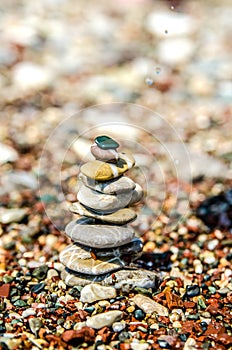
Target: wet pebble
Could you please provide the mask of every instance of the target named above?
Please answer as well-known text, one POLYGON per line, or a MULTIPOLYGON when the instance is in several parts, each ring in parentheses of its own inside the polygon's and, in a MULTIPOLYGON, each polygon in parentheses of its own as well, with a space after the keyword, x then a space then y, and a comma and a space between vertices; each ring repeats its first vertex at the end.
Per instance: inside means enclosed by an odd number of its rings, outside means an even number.
POLYGON ((191 285, 187 286, 186 290, 186 294, 188 297, 192 297, 196 296, 200 294, 200 287, 197 285, 191 285))

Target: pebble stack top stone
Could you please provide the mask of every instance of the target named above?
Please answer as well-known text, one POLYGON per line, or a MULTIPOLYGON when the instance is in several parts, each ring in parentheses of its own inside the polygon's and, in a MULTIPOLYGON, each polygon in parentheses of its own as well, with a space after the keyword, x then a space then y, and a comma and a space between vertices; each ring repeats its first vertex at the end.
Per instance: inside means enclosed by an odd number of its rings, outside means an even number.
POLYGON ((78 177, 79 189, 77 196, 78 201, 70 206, 70 211, 79 215, 78 219, 70 222, 65 229, 66 235, 74 241, 60 253, 60 261, 64 264, 65 268, 62 273, 62 277, 67 285, 79 285, 84 286, 93 282, 108 286, 112 285, 117 288, 121 288, 127 281, 129 286, 141 285, 142 280, 144 286, 153 287, 157 281, 157 274, 133 267, 133 262, 141 256, 143 246, 141 240, 135 237, 135 231, 127 224, 136 218, 136 213, 129 206, 141 200, 144 192, 140 186, 123 174, 135 165, 134 156, 124 153, 118 153, 119 144, 109 136, 102 135, 95 138, 95 142, 91 147, 91 152, 96 160, 90 161, 82 166, 78 177))

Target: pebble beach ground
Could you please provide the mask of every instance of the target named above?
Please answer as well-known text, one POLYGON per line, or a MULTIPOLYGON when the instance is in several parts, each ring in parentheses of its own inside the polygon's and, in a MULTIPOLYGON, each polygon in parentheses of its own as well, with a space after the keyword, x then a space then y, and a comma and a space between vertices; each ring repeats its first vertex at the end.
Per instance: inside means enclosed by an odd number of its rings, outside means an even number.
MULTIPOLYGON (((97 1, 45 0, 38 1, 6 0, 0 3, 1 30, 0 35, 0 249, 0 349, 49 349, 144 350, 148 349, 219 350, 232 349, 231 309, 232 303, 231 198, 224 195, 219 208, 218 199, 212 213, 219 209, 221 216, 208 227, 197 215, 197 208, 205 199, 230 189, 232 185, 232 73, 231 54, 232 6, 229 0, 162 1, 140 0, 97 1), (61 278, 63 268, 58 255, 72 242, 64 233, 64 226, 77 216, 68 212, 68 206, 76 201, 77 177, 81 165, 90 158, 89 149, 97 134, 109 134, 135 156, 136 167, 128 171, 128 176, 144 188, 145 195, 140 204, 133 207, 139 217, 131 224, 144 243, 143 254, 137 263, 143 269, 157 272, 156 288, 130 287, 122 283, 121 288, 101 286, 97 284, 67 286, 61 278)), ((209 219, 209 209, 206 205, 206 214, 209 219)))

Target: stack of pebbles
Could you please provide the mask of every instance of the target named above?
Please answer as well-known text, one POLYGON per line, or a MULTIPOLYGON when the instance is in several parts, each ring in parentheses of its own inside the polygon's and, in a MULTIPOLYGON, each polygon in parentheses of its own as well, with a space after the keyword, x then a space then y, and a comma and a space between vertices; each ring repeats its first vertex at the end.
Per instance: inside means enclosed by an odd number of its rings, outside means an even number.
POLYGON ((135 238, 134 229, 127 224, 136 218, 136 213, 128 207, 141 199, 143 195, 142 187, 123 174, 135 165, 134 157, 125 153, 117 153, 119 145, 116 141, 107 136, 97 136, 91 148, 91 152, 95 159, 81 166, 79 177, 79 190, 77 196, 78 202, 71 204, 70 211, 80 215, 80 219, 71 221, 65 228, 66 235, 75 241, 60 253, 60 260, 65 266, 62 276, 67 285, 85 285, 91 282, 97 282, 103 285, 117 285, 119 289, 123 283, 152 287, 157 280, 156 275, 145 270, 141 271, 133 267, 133 262, 141 256, 143 247, 142 242, 139 238, 135 238))

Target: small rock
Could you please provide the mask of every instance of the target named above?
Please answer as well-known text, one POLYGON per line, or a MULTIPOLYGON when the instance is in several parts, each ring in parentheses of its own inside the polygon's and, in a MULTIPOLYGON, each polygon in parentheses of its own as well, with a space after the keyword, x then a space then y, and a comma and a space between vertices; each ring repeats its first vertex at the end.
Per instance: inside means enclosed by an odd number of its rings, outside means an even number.
POLYGON ((105 326, 109 327, 115 322, 120 320, 123 316, 123 312, 121 311, 111 311, 107 312, 95 315, 87 319, 86 324, 87 326, 95 329, 99 329, 105 327, 105 326))
POLYGON ((117 297, 116 296, 116 292, 115 288, 111 287, 100 286, 99 284, 90 284, 86 286, 81 290, 81 294, 80 301, 89 303, 93 303, 94 301, 108 299, 117 297))
POLYGON ((13 208, 15 209, 5 209, 0 211, 0 222, 3 224, 8 224, 14 222, 19 222, 26 216, 27 210, 28 209, 13 208))
POLYGON ((29 322, 29 326, 33 334, 35 334, 37 337, 37 333, 42 326, 43 324, 40 318, 30 318, 28 322, 29 322))
POLYGON ((42 89, 48 86, 52 83, 52 76, 51 69, 48 69, 44 66, 39 65, 31 62, 27 62, 25 61, 16 64, 13 69, 13 80, 18 89, 21 89, 25 91, 30 91, 31 89, 35 89, 37 90, 42 89))
POLYGON ((90 343, 94 342, 95 338, 95 331, 92 329, 88 327, 85 326, 78 330, 69 330, 64 332, 61 337, 63 341, 72 345, 80 345, 80 342, 86 342, 90 343))
POLYGON ((125 329, 126 324, 122 322, 115 322, 112 324, 112 328, 114 332, 120 332, 124 329, 125 329))
POLYGON ((134 316, 137 320, 141 320, 140 321, 144 319, 145 315, 145 314, 140 308, 139 310, 135 310, 134 315, 134 316))
POLYGON ((4 297, 8 298, 8 297, 10 293, 10 284, 8 283, 6 283, 0 286, 0 297, 4 297))
POLYGON ((22 316, 23 318, 27 318, 28 316, 32 316, 36 315, 36 313, 35 309, 31 308, 29 308, 27 309, 22 312, 22 316))
POLYGON ((200 287, 197 285, 188 285, 186 289, 186 294, 188 297, 192 297, 196 296, 200 294, 200 287))
POLYGON ((168 316, 169 314, 169 312, 167 308, 160 304, 156 302, 150 298, 140 294, 137 294, 133 299, 133 300, 137 306, 143 310, 146 314, 151 314, 155 313, 159 315, 160 316, 168 316))
POLYGON ((111 137, 103 135, 104 136, 99 136, 95 138, 95 142, 99 148, 106 150, 111 149, 116 149, 120 146, 119 145, 115 140, 114 141, 111 137))
POLYGON ((32 276, 37 278, 38 280, 42 280, 46 278, 48 270, 49 269, 47 265, 44 265, 40 266, 37 268, 32 272, 32 276))
POLYGON ((0 143, 0 165, 1 165, 8 162, 14 162, 18 159, 18 155, 16 151, 11 147, 2 143, 0 143))

